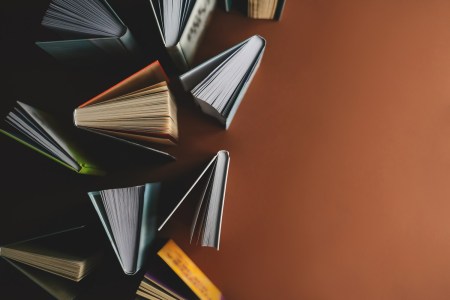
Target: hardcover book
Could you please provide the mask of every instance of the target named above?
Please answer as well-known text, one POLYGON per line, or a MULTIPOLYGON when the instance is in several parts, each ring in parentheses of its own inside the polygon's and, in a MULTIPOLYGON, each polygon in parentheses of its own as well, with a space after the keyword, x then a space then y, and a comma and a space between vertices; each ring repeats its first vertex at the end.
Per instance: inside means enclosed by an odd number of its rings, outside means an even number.
POLYGON ((190 299, 213 300, 223 300, 224 298, 220 291, 173 240, 168 240, 150 259, 149 268, 145 274, 140 284, 136 293, 138 299, 154 299, 175 300, 190 299))
POLYGON ((199 243, 203 246, 213 247, 219 250, 221 228, 226 188, 230 158, 228 151, 221 150, 213 158, 185 194, 175 207, 165 219, 157 230, 162 230, 165 225, 197 185, 201 190, 201 197, 198 202, 195 212, 191 227, 190 240, 191 242, 199 243))
POLYGON ((175 1, 155 0, 149 0, 165 46, 175 66, 181 71, 186 71, 191 67, 195 53, 200 42, 205 29, 209 21, 213 10, 216 4, 216 0, 179 0, 175 1))
POLYGON ((265 39, 256 35, 212 58, 180 76, 181 82, 185 90, 190 92, 193 96, 196 102, 204 113, 216 119, 227 129, 230 125, 251 81, 259 66, 264 52, 266 43, 265 39))
POLYGON ((139 50, 137 45, 130 31, 120 19, 105 0, 52 0, 42 20, 42 25, 55 31, 64 38, 63 40, 49 41, 42 41, 36 42, 36 45, 58 60, 67 61, 81 61, 85 60, 91 62, 102 61, 106 59, 128 57, 133 54, 137 54, 139 50))
POLYGON ((76 108, 74 112, 74 123, 76 127, 90 131, 141 147, 168 157, 173 158, 169 153, 150 147, 147 143, 167 145, 176 145, 178 138, 177 107, 168 87, 168 79, 159 62, 155 62, 120 82, 109 89, 76 108))
MULTIPOLYGON (((247 16, 254 19, 265 19, 280 20, 285 4, 285 0, 247 0, 246 7, 244 11, 246 10, 247 16)), ((225 0, 225 9, 227 12, 230 11, 233 5, 233 0, 225 0)))
POLYGON ((87 243, 86 239, 90 234, 84 226, 82 226, 38 237, 28 240, 1 247, 0 254, 6 261, 57 299, 72 299, 76 298, 85 286, 83 279, 91 273, 98 264, 101 258, 101 251, 98 245, 91 243, 87 243))
POLYGON ((160 187, 160 183, 147 183, 147 184, 139 186, 98 191, 88 193, 94 207, 106 232, 114 251, 125 274, 132 275, 136 273, 141 269, 144 262, 144 256, 155 236, 156 230, 156 202, 159 196, 160 187))
POLYGON ((7 129, 0 129, 0 132, 45 156, 76 172, 81 174, 98 175, 105 174, 102 170, 89 161, 73 142, 73 138, 67 137, 67 133, 61 131, 59 124, 48 114, 21 102, 17 101, 17 106, 6 116, 7 129))

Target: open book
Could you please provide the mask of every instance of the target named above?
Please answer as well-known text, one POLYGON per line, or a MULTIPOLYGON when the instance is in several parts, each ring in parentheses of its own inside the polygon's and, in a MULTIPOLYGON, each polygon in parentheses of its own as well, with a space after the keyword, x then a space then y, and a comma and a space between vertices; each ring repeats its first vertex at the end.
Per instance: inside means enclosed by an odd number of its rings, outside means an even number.
POLYGON ((131 54, 135 54, 137 50, 137 46, 131 33, 112 9, 105 0, 52 0, 42 20, 42 25, 57 32, 67 39, 56 41, 35 42, 37 45, 55 58, 66 61, 77 60, 87 60, 92 62, 109 58, 125 57, 131 54))
POLYGON ((202 190, 201 197, 198 202, 191 228, 190 241, 200 242, 201 246, 207 246, 219 249, 220 237, 222 220, 229 164, 230 159, 228 151, 221 150, 213 158, 186 193, 158 228, 160 231, 196 186, 201 186, 202 190))
POLYGON ((215 118, 227 128, 229 127, 234 116, 254 75, 258 68, 265 49, 266 41, 261 37, 256 35, 201 64, 180 77, 181 82, 186 91, 190 91, 204 113, 209 115, 215 118))
MULTIPOLYGON (((283 10, 284 10, 285 0, 247 0, 246 7, 248 17, 256 19, 270 19, 279 20, 281 17, 283 10)), ((225 0, 225 10, 230 11, 233 4, 233 0, 225 0)))
POLYGON ((122 268, 125 273, 129 275, 133 275, 140 270, 144 262, 144 255, 155 236, 156 230, 156 202, 158 198, 160 189, 160 183, 147 183, 147 184, 139 186, 90 192, 88 194, 104 228, 122 268))
POLYGON ((171 300, 194 299, 222 300, 224 297, 220 291, 206 276, 173 240, 169 240, 156 253, 151 255, 148 269, 141 282, 136 293, 138 299, 158 299, 171 300))
POLYGON ((209 21, 211 14, 216 4, 216 0, 178 0, 174 1, 158 0, 149 0, 165 46, 175 65, 179 70, 184 71, 190 68, 197 48, 206 26, 209 21))
POLYGON ((61 299, 71 299, 75 298, 83 286, 79 282, 95 269, 99 262, 101 257, 101 252, 99 246, 85 240, 89 235, 85 227, 77 227, 24 241, 1 247, 0 250, 0 256, 7 260, 10 264, 32 280, 56 298, 61 299))
POLYGON ((74 112, 74 120, 75 126, 125 142, 142 147, 157 153, 170 157, 168 153, 158 150, 143 143, 153 143, 167 145, 175 145, 178 138, 177 107, 168 87, 166 75, 159 62, 155 62, 120 82, 109 89, 81 105, 74 112))
POLYGON ((12 138, 49 158, 74 171, 82 174, 97 175, 103 174, 104 172, 88 161, 80 151, 73 143, 72 138, 68 138, 65 133, 61 131, 59 124, 48 114, 21 102, 17 101, 17 106, 7 116, 5 120, 9 129, 0 129, 0 132, 12 138))

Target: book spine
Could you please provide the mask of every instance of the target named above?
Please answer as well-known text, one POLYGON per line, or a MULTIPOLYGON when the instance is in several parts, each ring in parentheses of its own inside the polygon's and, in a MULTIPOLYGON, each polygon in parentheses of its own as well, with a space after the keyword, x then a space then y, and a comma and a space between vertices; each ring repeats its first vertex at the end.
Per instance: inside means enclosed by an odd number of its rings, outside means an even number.
POLYGON ((86 165, 82 164, 81 167, 80 171, 78 172, 79 174, 90 175, 102 176, 106 174, 106 172, 100 168, 90 165, 86 165))
POLYGON ((224 0, 224 3, 225 11, 228 12, 231 10, 232 6, 232 0, 224 0))
POLYGON ((196 102, 200 107, 203 113, 204 113, 216 119, 224 126, 226 126, 226 118, 221 114, 210 104, 198 98, 194 97, 194 98, 196 102))
POLYGON ((192 66, 195 53, 202 38, 206 27, 209 22, 211 18, 212 13, 216 5, 217 0, 197 0, 194 6, 184 29, 179 42, 186 61, 188 66, 192 66))
POLYGON ((259 67, 265 50, 266 44, 266 42, 264 38, 260 37, 263 41, 263 47, 261 51, 258 56, 257 61, 253 67, 251 71, 251 74, 247 80, 243 85, 239 94, 236 99, 226 119, 225 126, 226 129, 228 129, 240 104, 255 74, 259 67))
POLYGON ((281 18, 282 14, 284 10, 285 4, 285 0, 278 0, 277 7, 275 12, 274 19, 275 20, 279 21, 281 18))
POLYGON ((24 145, 39 153, 52 160, 68 168, 73 171, 77 172, 79 171, 75 169, 70 166, 57 158, 43 151, 27 142, 12 134, 4 130, 0 129, 0 132, 11 138, 24 145))
POLYGON ((217 250, 219 250, 220 243, 221 231, 223 216, 224 204, 226 191, 228 172, 229 171, 230 157, 229 152, 225 150, 222 150, 218 152, 217 164, 221 160, 225 159, 226 161, 225 167, 223 171, 223 177, 224 177, 222 185, 221 198, 220 206, 219 211, 219 220, 218 225, 216 230, 217 238, 217 250))
POLYGON ((177 43, 177 44, 171 47, 166 47, 167 51, 173 62, 176 68, 181 71, 186 71, 189 69, 189 65, 182 48, 180 43, 177 43))
POLYGON ((138 55, 141 53, 139 47, 130 30, 127 28, 126 32, 119 38, 119 40, 124 48, 128 51, 130 55, 138 55))
POLYGON ((136 270, 139 271, 142 267, 145 261, 145 258, 148 254, 148 250, 151 243, 154 239, 156 235, 156 206, 160 191, 161 185, 160 183, 149 183, 145 185, 145 188, 141 220, 140 233, 139 244, 137 248, 137 259, 136 270))

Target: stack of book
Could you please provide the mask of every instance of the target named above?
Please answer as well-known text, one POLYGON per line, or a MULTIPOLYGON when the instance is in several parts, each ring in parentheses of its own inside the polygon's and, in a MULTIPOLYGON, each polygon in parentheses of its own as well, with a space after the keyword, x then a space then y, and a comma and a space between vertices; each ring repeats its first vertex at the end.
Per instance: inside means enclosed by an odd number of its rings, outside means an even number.
MULTIPOLYGON (((148 266, 136 293, 138 299, 224 299, 219 290, 172 240, 161 243, 157 237, 158 233, 187 203, 186 199, 198 195, 190 232, 190 242, 219 250, 230 156, 228 151, 222 150, 214 154, 198 176, 166 215, 158 214, 158 203, 162 197, 164 182, 138 183, 134 186, 103 189, 87 193, 117 260, 125 275, 135 275, 148 266)), ((216 4, 216 0, 182 0, 172 1, 150 0, 149 8, 159 29, 163 43, 176 69, 182 73, 179 77, 182 86, 204 113, 217 120, 224 128, 228 129, 261 62, 267 41, 259 35, 254 35, 194 67, 193 59, 216 4)), ((175 159, 165 147, 177 145, 179 138, 179 126, 177 118, 177 100, 172 92, 171 82, 159 61, 155 61, 80 105, 72 112, 75 127, 101 135, 175 159)), ((42 25, 59 33, 62 40, 35 42, 39 47, 59 60, 95 61, 135 55, 140 51, 130 31, 105 0, 52 0, 42 20, 42 25)), ((99 245, 85 242, 91 235, 85 226, 59 231, 0 247, 0 256, 57 299, 72 299, 78 296, 89 275, 98 267, 103 251, 99 245)), ((103 175, 104 171, 92 161, 73 136, 48 114, 18 100, 15 108, 6 116, 4 128, 0 132, 75 172, 82 174, 103 175)), ((248 15, 253 18, 278 19, 284 5, 284 0, 248 0, 248 15)), ((231 1, 226 1, 227 7, 231 7, 231 1)))

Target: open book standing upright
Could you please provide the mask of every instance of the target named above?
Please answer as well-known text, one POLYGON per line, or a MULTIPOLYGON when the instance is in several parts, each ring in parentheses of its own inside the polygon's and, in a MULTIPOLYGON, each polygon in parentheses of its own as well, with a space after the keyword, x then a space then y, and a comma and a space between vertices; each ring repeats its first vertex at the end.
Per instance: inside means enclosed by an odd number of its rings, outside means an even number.
POLYGON ((83 279, 91 273, 97 266, 101 258, 101 251, 90 232, 85 226, 81 226, 37 237, 27 240, 0 247, 0 256, 4 258, 10 264, 57 299, 73 299, 77 297, 85 286, 83 279))
POLYGON ((265 49, 266 41, 261 37, 256 35, 233 47, 201 64, 190 71, 180 76, 181 83, 186 91, 190 91, 196 102, 204 113, 216 118, 227 130, 230 125, 239 106, 260 64, 265 49))
POLYGON ((81 174, 96 175, 101 175, 105 173, 102 170, 88 160, 74 142, 73 139, 60 129, 60 125, 48 114, 22 102, 17 101, 17 105, 7 116, 5 121, 8 125, 7 129, 0 129, 0 132, 13 139, 45 156, 74 171, 81 174))
POLYGON ((52 0, 48 9, 42 21, 42 25, 55 31, 69 38, 62 40, 54 41, 36 42, 37 45, 52 56, 63 61, 84 61, 95 62, 102 61, 109 58, 122 58, 139 53, 138 47, 130 31, 120 19, 105 0, 52 0))
POLYGON ((144 148, 167 157, 173 158, 169 153, 150 147, 147 143, 167 145, 176 145, 178 138, 177 107, 168 86, 168 79, 159 62, 156 61, 120 82, 109 89, 81 105, 74 110, 74 122, 77 127, 118 140, 144 148))
POLYGON ((221 229, 226 188, 230 160, 229 151, 221 150, 213 158, 193 184, 171 212, 165 219, 157 230, 161 230, 196 186, 200 186, 200 182, 203 182, 201 197, 198 202, 191 228, 190 241, 200 242, 202 246, 214 247, 219 251, 221 229))
POLYGON ((156 202, 159 196, 160 187, 160 183, 147 183, 147 184, 139 186, 90 192, 88 194, 95 209, 106 232, 115 253, 125 274, 132 275, 139 271, 144 263, 144 256, 155 236, 156 230, 156 202))
POLYGON ((178 0, 174 1, 158 0, 149 0, 165 46, 176 67, 182 71, 188 70, 192 65, 194 56, 205 29, 210 19, 213 10, 216 4, 216 0, 178 0))

